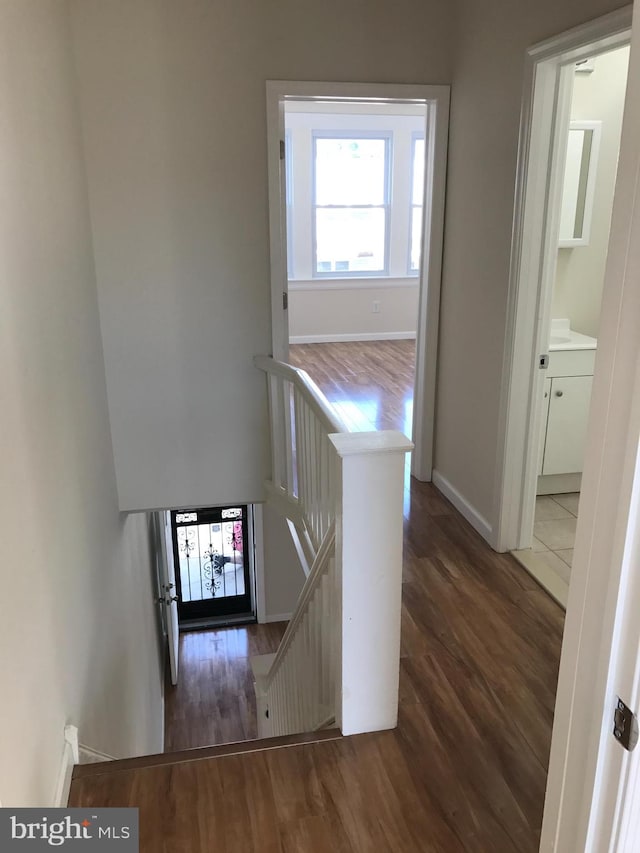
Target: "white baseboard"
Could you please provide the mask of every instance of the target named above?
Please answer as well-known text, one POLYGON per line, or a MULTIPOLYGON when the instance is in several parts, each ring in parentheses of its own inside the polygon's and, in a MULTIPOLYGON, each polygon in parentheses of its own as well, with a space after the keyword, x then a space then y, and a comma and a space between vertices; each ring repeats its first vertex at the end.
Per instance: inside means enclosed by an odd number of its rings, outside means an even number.
POLYGON ((416 339, 416 331, 400 331, 398 332, 344 333, 338 333, 322 335, 308 335, 290 336, 290 344, 300 344, 342 342, 369 341, 386 340, 397 340, 416 339))
POLYGON ((64 742, 61 762, 54 797, 53 807, 62 808, 67 806, 70 792, 73 769, 75 764, 79 763, 78 730, 75 726, 67 725, 64 730, 64 742))
POLYGON ((444 476, 434 469, 432 473, 432 482, 455 507, 480 535, 493 547, 493 532, 492 527, 489 523, 461 494, 444 476))
POLYGON ((581 473, 571 473, 573 474, 552 475, 538 476, 536 494, 540 495, 559 494, 577 492, 581 492, 581 473))
POLYGON ((283 614, 266 614, 264 621, 266 623, 286 621, 290 621, 293 614, 290 612, 283 614))
POLYGON ((116 760, 114 757, 80 744, 79 747, 79 764, 84 764, 99 763, 116 760))

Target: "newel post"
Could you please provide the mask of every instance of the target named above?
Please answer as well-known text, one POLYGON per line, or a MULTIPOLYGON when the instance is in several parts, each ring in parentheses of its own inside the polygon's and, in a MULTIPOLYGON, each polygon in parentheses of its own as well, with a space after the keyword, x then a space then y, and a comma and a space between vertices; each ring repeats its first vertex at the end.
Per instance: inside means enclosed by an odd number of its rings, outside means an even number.
POLYGON ((400 646, 404 478, 405 456, 414 445, 399 431, 331 434, 330 439, 337 453, 338 479, 336 517, 336 568, 339 627, 336 696, 337 723, 345 735, 394 728, 397 723, 400 646))

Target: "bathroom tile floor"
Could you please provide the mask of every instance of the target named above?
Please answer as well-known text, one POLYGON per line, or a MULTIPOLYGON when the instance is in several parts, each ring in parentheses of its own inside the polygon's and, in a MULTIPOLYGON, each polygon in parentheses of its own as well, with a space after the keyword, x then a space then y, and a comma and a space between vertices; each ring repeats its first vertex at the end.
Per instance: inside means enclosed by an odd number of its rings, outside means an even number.
POLYGON ((541 496, 537 496, 534 526, 534 534, 531 548, 513 552, 513 554, 550 594, 566 608, 572 561, 580 493, 565 494, 541 496))

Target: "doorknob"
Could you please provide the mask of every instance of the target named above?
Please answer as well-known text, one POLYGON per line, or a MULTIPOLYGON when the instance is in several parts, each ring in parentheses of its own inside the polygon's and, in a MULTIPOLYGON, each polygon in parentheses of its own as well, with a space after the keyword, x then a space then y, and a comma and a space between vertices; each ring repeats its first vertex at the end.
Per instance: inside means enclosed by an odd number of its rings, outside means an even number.
POLYGON ((563 395, 563 391, 559 390, 555 392, 557 397, 562 397, 563 395))

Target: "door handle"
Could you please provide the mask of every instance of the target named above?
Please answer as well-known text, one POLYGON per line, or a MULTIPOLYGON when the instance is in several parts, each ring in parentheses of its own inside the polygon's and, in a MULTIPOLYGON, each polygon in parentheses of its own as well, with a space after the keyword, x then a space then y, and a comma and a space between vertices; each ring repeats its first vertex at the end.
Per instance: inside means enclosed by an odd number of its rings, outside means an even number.
POLYGON ((559 390, 555 392, 555 395, 558 397, 562 397, 563 395, 563 391, 559 390))

